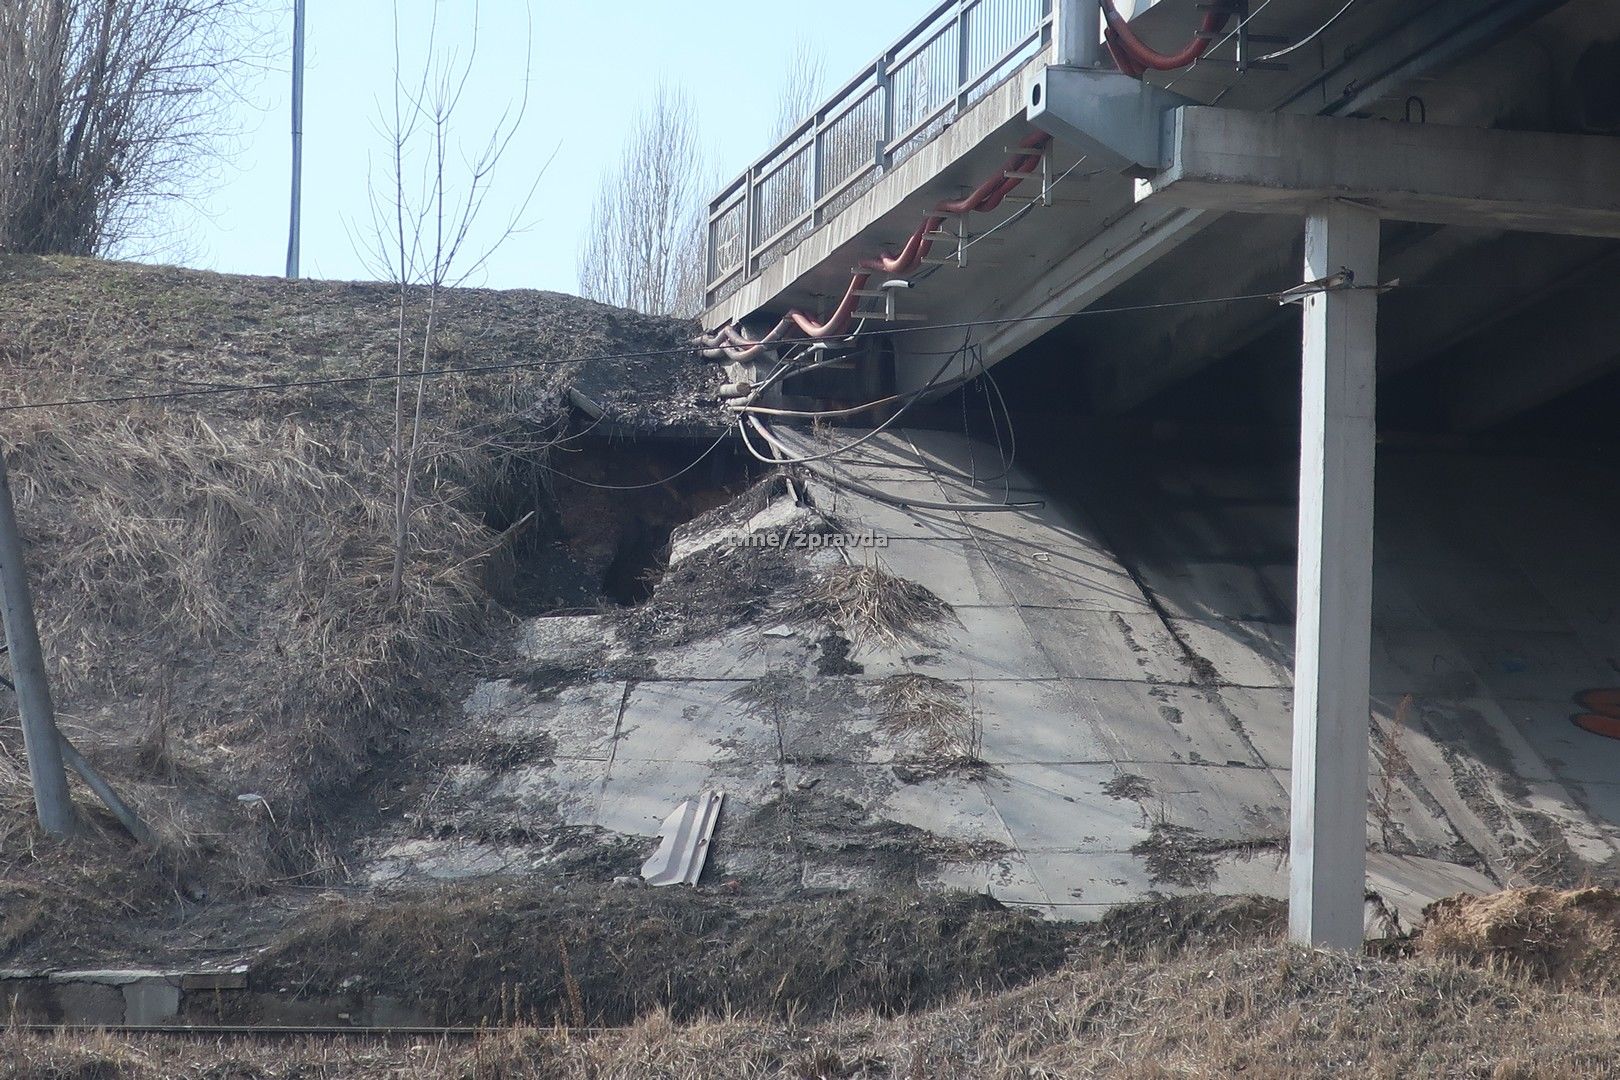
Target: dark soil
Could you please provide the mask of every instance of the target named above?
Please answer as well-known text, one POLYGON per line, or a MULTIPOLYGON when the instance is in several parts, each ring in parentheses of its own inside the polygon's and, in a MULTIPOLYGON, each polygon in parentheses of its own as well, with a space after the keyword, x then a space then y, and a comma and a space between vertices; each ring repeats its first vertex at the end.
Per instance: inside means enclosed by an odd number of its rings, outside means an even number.
POLYGON ((1018 986, 1061 965, 1078 931, 1007 911, 986 898, 904 894, 788 900, 751 912, 728 900, 688 890, 492 888, 486 885, 372 902, 341 903, 306 921, 267 951, 254 976, 255 986, 313 996, 366 989, 424 1005, 447 1023, 470 1024, 510 1017, 512 1001, 522 1001, 526 1017, 540 1023, 569 1019, 575 994, 589 1025, 619 1025, 664 1007, 679 1019, 736 1012, 807 1019, 865 1010, 894 1014, 936 1003, 969 988, 1018 986))

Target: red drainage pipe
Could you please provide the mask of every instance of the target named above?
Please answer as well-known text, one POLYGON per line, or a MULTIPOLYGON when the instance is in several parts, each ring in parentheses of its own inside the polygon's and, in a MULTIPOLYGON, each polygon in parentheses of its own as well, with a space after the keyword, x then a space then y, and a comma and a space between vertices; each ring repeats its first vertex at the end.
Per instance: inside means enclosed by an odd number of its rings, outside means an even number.
MULTIPOLYGON (((847 329, 865 287, 874 273, 905 275, 915 270, 929 254, 935 241, 929 236, 944 224, 946 217, 927 216, 900 251, 862 260, 841 303, 826 320, 820 321, 798 309, 790 310, 766 336, 753 340, 730 324, 695 340, 708 358, 743 362, 755 358, 767 347, 796 329, 804 337, 819 340, 840 335, 847 329)), ((933 209, 943 216, 995 211, 1014 190, 1038 168, 1051 136, 1041 131, 1027 136, 1020 144, 1021 152, 1008 159, 997 173, 961 199, 941 201, 933 209)))
POLYGON ((1159 53, 1140 39, 1116 7, 1115 0, 1102 0, 1102 9, 1108 25, 1105 34, 1108 47, 1121 72, 1138 77, 1147 70, 1170 71, 1188 66, 1203 56, 1214 44, 1214 36, 1225 28, 1233 13, 1230 9, 1213 8, 1205 14, 1199 33, 1187 46, 1173 54, 1159 53))

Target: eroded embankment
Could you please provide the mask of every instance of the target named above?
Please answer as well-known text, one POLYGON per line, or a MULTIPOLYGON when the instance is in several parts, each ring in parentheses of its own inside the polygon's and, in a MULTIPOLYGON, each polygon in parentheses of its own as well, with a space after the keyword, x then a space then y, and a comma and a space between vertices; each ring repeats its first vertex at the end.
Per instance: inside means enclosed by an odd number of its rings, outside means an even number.
MULTIPOLYGON (((145 816, 162 840, 156 851, 137 850, 82 790, 83 835, 69 846, 36 843, 18 729, 0 729, 0 956, 9 962, 184 955, 188 949, 254 940, 319 887, 346 883, 355 835, 388 813, 417 732, 449 728, 468 685, 501 648, 498 632, 511 624, 499 601, 535 591, 508 568, 515 553, 566 540, 570 514, 541 467, 571 457, 568 387, 584 385, 612 410, 619 432, 712 427, 697 401, 707 369, 688 361, 682 325, 552 294, 463 290, 441 295, 435 335, 422 341, 425 298, 384 286, 281 282, 69 259, 0 258, 0 448, 8 455, 62 728, 145 816), (396 588, 397 433, 414 429, 414 381, 400 420, 393 379, 400 355, 439 373, 422 384, 423 407, 414 499, 396 588)), ((606 564, 626 550, 627 589, 656 536, 638 543, 613 534, 606 564)), ((602 551, 580 544, 577 555, 598 586, 618 572, 602 563, 602 551)), ((618 456, 631 473, 659 469, 659 452, 631 447, 618 456)), ((542 603, 597 602, 598 591, 541 598, 542 603)))

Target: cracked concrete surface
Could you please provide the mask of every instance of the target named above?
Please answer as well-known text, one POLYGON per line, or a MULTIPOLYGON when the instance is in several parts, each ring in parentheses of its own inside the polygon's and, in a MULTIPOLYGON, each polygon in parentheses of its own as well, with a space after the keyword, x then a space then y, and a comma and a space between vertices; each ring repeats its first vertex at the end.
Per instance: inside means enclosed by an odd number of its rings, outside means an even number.
MULTIPOLYGON (((708 880, 768 880, 792 889, 881 888, 899 874, 933 887, 968 888, 1058 919, 1093 919, 1110 905, 1178 892, 1286 894, 1293 532, 1292 495, 1272 478, 1209 466, 1137 474, 1129 500, 1059 494, 1040 508, 999 514, 911 509, 872 499, 844 485, 853 480, 899 497, 961 503, 1042 497, 1041 485, 1023 472, 977 482, 994 449, 941 432, 890 431, 807 483, 814 505, 848 531, 886 534, 888 547, 847 549, 844 559, 875 562, 924 586, 953 606, 956 619, 928 643, 856 644, 849 675, 818 675, 816 631, 771 620, 673 648, 636 649, 617 639, 606 616, 529 620, 519 647, 535 664, 575 671, 576 682, 539 690, 518 679, 485 683, 467 704, 467 720, 510 742, 547 736, 543 761, 447 776, 440 798, 495 818, 586 830, 646 849, 670 807, 709 786, 728 793, 708 880), (884 725, 874 689, 889 676, 922 674, 960 686, 979 760, 917 776, 899 767, 911 751, 884 725)), ((1620 643, 1591 573, 1620 574, 1590 535, 1580 562, 1552 558, 1571 522, 1555 508, 1576 493, 1525 464, 1415 457, 1381 472, 1373 691, 1378 740, 1368 824, 1371 885, 1407 925, 1437 896, 1491 889, 1559 864, 1566 875, 1612 868, 1620 834, 1620 745, 1570 725, 1570 694, 1620 679, 1620 643), (1513 484, 1501 483, 1492 468, 1519 470, 1513 484)), ((464 835, 432 841, 461 855, 396 846, 379 859, 377 873, 451 875, 486 873, 492 860, 533 873, 546 863, 464 835)), ((778 519, 767 513, 725 537, 677 537, 678 556, 732 543, 778 519)))

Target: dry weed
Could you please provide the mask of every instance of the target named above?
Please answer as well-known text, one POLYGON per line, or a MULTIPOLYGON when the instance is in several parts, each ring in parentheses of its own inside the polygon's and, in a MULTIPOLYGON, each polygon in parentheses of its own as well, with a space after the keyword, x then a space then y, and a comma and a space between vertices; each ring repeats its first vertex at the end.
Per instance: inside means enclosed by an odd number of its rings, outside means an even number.
POLYGON ((958 684, 917 673, 908 673, 883 679, 877 684, 876 695, 881 721, 888 733, 903 745, 903 759, 914 766, 925 765, 935 773, 982 766, 983 730, 981 717, 968 700, 966 691, 958 684))
POLYGON ((925 587, 893 574, 881 565, 870 565, 833 567, 810 581, 792 606, 796 618, 828 620, 842 628, 856 644, 873 643, 893 647, 908 639, 931 644, 936 627, 955 619, 951 607, 925 587))
POLYGON ((585 1078, 660 1076, 671 1080, 964 1077, 992 1080, 1226 1076, 1508 1078, 1610 1076, 1620 1044, 1620 1006, 1612 996, 1560 994, 1531 981, 1430 959, 1393 961, 1248 942, 1154 958, 1088 958, 1016 990, 982 993, 914 1015, 888 1019, 855 1013, 806 1024, 735 1017, 678 1022, 658 1009, 623 1030, 589 1033, 525 1027, 491 1031, 465 1044, 436 1041, 160 1040, 145 1036, 35 1034, 14 1029, 0 1037, 0 1077, 115 1075, 140 1080, 180 1075, 354 1078, 384 1074, 414 1080, 443 1076, 585 1078))
POLYGON ((1438 901, 1425 912, 1425 924, 1418 930, 1414 946, 1418 953, 1521 974, 1572 989, 1611 990, 1620 988, 1620 892, 1594 887, 1565 891, 1540 888, 1514 889, 1484 897, 1463 895, 1438 901))
MULTIPOLYGON (((63 728, 165 839, 149 873, 114 833, 101 856, 42 861, 34 848, 25 777, 8 765, 21 748, 14 731, 0 730, 0 879, 7 887, 95 893, 116 869, 112 893, 138 897, 147 915, 279 883, 316 884, 343 876, 333 837, 381 753, 399 745, 406 729, 454 699, 456 680, 478 664, 483 634, 500 623, 484 592, 480 562, 496 541, 483 519, 493 492, 550 431, 568 384, 609 402, 617 385, 645 387, 676 366, 656 355, 600 373, 602 365, 554 366, 491 376, 449 375, 432 381, 426 405, 432 452, 424 456, 404 595, 389 601, 393 475, 386 455, 393 393, 387 383, 50 407, 0 413, 0 449, 10 460, 63 728)), ((0 256, 0 405, 43 404, 390 371, 395 298, 388 287, 262 280, 82 260, 0 256)), ((441 297, 444 335, 429 364, 448 366, 654 348, 681 340, 684 327, 549 294, 458 290, 441 297)), ((690 394, 665 393, 660 408, 691 413, 690 394)), ((0 721, 12 701, 0 694, 0 721)))

